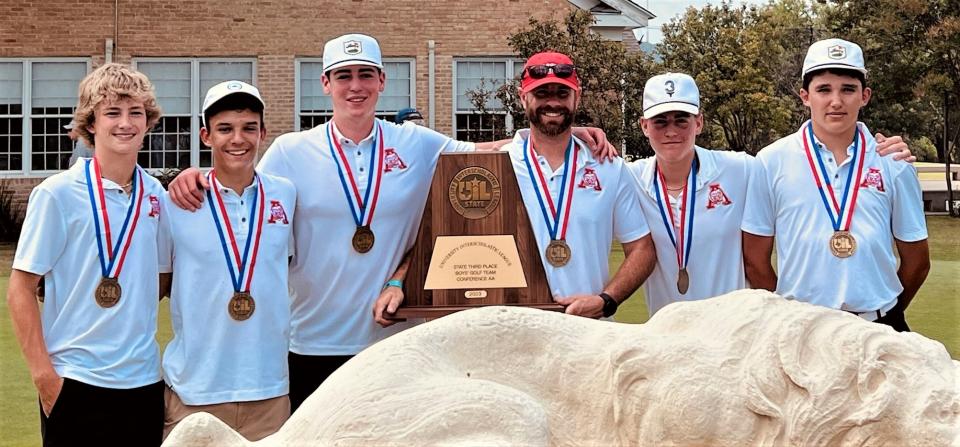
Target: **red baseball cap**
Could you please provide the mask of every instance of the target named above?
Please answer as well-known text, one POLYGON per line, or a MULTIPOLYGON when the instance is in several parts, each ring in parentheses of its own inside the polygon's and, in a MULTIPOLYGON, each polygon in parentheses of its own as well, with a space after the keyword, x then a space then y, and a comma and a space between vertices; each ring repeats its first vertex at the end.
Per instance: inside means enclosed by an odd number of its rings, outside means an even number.
POLYGON ((534 66, 545 65, 549 66, 556 65, 574 65, 572 60, 566 55, 561 53, 548 51, 535 54, 528 59, 524 66, 521 81, 520 93, 526 93, 542 85, 552 83, 556 83, 568 86, 572 89, 579 91, 581 86, 575 69, 570 76, 563 78, 557 76, 554 69, 550 69, 545 77, 537 79, 529 75, 527 71, 529 67, 534 66))

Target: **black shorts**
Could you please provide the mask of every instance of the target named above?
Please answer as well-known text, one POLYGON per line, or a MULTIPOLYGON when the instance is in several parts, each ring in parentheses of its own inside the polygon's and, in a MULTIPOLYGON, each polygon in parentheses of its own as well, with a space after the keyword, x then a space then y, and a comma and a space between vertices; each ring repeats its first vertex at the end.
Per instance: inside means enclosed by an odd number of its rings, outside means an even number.
POLYGON ((291 408, 291 414, 325 381, 328 376, 354 356, 317 356, 303 355, 289 352, 288 361, 290 386, 289 393, 291 408))
POLYGON ((41 433, 44 446, 75 446, 80 445, 103 446, 159 446, 162 441, 164 414, 163 381, 134 389, 118 389, 98 387, 65 377, 63 386, 48 418, 40 407, 41 433))

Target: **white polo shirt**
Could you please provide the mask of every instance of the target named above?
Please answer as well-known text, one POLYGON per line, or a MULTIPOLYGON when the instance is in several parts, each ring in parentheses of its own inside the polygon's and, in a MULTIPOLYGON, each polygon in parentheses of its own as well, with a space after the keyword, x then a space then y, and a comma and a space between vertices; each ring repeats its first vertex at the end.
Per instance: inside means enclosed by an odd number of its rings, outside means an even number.
MULTIPOLYGON (((157 180, 139 168, 144 187, 140 213, 119 277, 122 295, 118 303, 110 308, 99 307, 93 295, 102 277, 95 227, 85 173, 86 159, 81 159, 69 169, 48 178, 32 190, 13 265, 14 269, 45 276, 45 297, 41 316, 45 343, 55 370, 61 376, 99 387, 127 389, 148 385, 160 380, 159 350, 155 339, 158 303, 157 234, 160 216, 159 199, 165 191, 157 180)), ((108 179, 103 179, 104 198, 115 245, 132 199, 137 198, 124 193, 121 187, 108 179)), ((106 237, 105 227, 100 225, 101 237, 106 237)))
MULTIPOLYGON (((750 172, 755 160, 751 156, 740 152, 718 151, 695 147, 699 164, 696 187, 695 209, 693 215, 693 229, 687 270, 689 277, 689 288, 685 294, 680 294, 677 285, 679 270, 676 253, 658 204, 654 183, 656 172, 654 158, 640 160, 626 164, 638 187, 641 207, 650 226, 657 254, 657 265, 644 285, 646 303, 651 316, 667 304, 680 301, 693 301, 716 296, 747 287, 743 265, 740 227, 746 201, 747 186, 750 172)), ((677 197, 668 196, 669 204, 673 210, 675 235, 679 233, 680 205, 685 198, 682 194, 677 197)))
MULTIPOLYGON (((255 303, 254 313, 245 321, 235 321, 228 312, 228 305, 235 291, 217 227, 213 219, 210 200, 206 200, 196 212, 185 211, 174 205, 166 194, 163 201, 166 218, 160 236, 160 267, 163 272, 173 272, 170 307, 174 337, 167 346, 163 358, 163 377, 186 405, 202 405, 267 399, 288 394, 288 370, 287 365, 290 313, 290 303, 287 291, 288 275, 288 257, 293 255, 292 237, 296 203, 296 191, 290 180, 258 173, 264 192, 261 235, 249 291, 255 303)), ((253 182, 240 195, 215 180, 214 185, 220 193, 242 258, 249 234, 254 245, 256 228, 251 229, 250 208, 255 199, 260 209, 257 182, 253 182)), ((224 238, 230 248, 230 238, 225 231, 224 238)), ((254 249, 251 245, 247 269, 254 249)))
MULTIPOLYGON (((832 308, 861 312, 890 309, 903 289, 897 275, 897 261, 894 255, 894 238, 907 242, 927 239, 920 186, 916 172, 910 164, 878 155, 872 134, 862 122, 857 125, 866 137, 866 154, 861 182, 858 186, 858 197, 850 231, 856 240, 857 248, 851 257, 842 259, 832 255, 828 242, 834 231, 808 163, 802 136, 808 127, 806 122, 799 131, 770 144, 757 155, 758 162, 749 187, 748 200, 742 227, 743 231, 762 236, 776 236, 778 271, 777 294, 832 308)), ((852 158, 852 143, 848 150, 848 157, 838 166, 829 150, 815 142, 834 188, 836 201, 841 201, 852 158)))
MULTIPOLYGON (((640 208, 636 190, 622 160, 618 159, 601 163, 595 159, 587 146, 579 140, 575 140, 579 152, 575 174, 571 212, 565 239, 571 251, 570 261, 562 267, 553 267, 545 258, 545 251, 552 238, 543 217, 534 184, 524 159, 524 141, 529 134, 529 130, 519 130, 511 143, 503 148, 509 152, 545 271, 551 292, 555 298, 583 294, 593 295, 601 293, 609 278, 609 254, 614 240, 624 243, 636 241, 651 232, 640 208), (600 184, 592 187, 594 179, 600 184)), ((564 164, 553 170, 544 157, 538 154, 536 160, 546 179, 549 191, 555 203, 559 198, 564 170, 564 164)))
POLYGON ((410 321, 382 329, 372 317, 372 308, 384 284, 394 272, 407 250, 413 246, 440 151, 470 150, 474 145, 459 143, 428 128, 409 123, 400 126, 377 119, 373 131, 363 141, 355 142, 340 136, 340 143, 353 170, 361 196, 365 193, 367 182, 369 160, 378 126, 382 129, 387 160, 383 166, 382 183, 371 226, 376 242, 368 253, 356 253, 351 243, 356 227, 328 142, 328 123, 306 131, 285 134, 276 139, 259 163, 259 171, 288 178, 299 190, 294 227, 296 254, 290 268, 290 290, 292 302, 290 351, 304 355, 352 355, 381 339, 413 325, 418 321, 410 321))

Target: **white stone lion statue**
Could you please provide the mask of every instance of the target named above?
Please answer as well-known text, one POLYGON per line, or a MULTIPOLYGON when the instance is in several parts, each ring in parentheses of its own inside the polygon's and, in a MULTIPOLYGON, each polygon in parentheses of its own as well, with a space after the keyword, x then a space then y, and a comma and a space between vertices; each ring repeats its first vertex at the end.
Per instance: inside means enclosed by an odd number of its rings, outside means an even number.
POLYGON ((706 445, 811 445, 931 445, 960 445, 960 363, 951 360, 943 345, 914 333, 899 334, 885 326, 869 323, 851 314, 787 300, 765 291, 745 290, 702 301, 672 304, 643 325, 621 324, 522 308, 492 307, 460 312, 402 332, 365 350, 334 373, 275 434, 252 444, 206 412, 189 416, 171 434, 164 446, 423 445, 521 445, 525 446, 706 445))

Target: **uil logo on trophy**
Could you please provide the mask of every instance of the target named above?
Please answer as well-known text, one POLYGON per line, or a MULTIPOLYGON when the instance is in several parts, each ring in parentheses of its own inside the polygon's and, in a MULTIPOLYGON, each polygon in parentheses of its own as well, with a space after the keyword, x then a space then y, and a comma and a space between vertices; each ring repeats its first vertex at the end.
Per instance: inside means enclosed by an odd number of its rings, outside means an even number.
POLYGON ((457 173, 450 183, 448 196, 451 204, 458 214, 469 219, 481 219, 490 215, 496 208, 500 202, 501 188, 499 179, 490 171, 482 167, 472 166, 464 169, 457 173))

